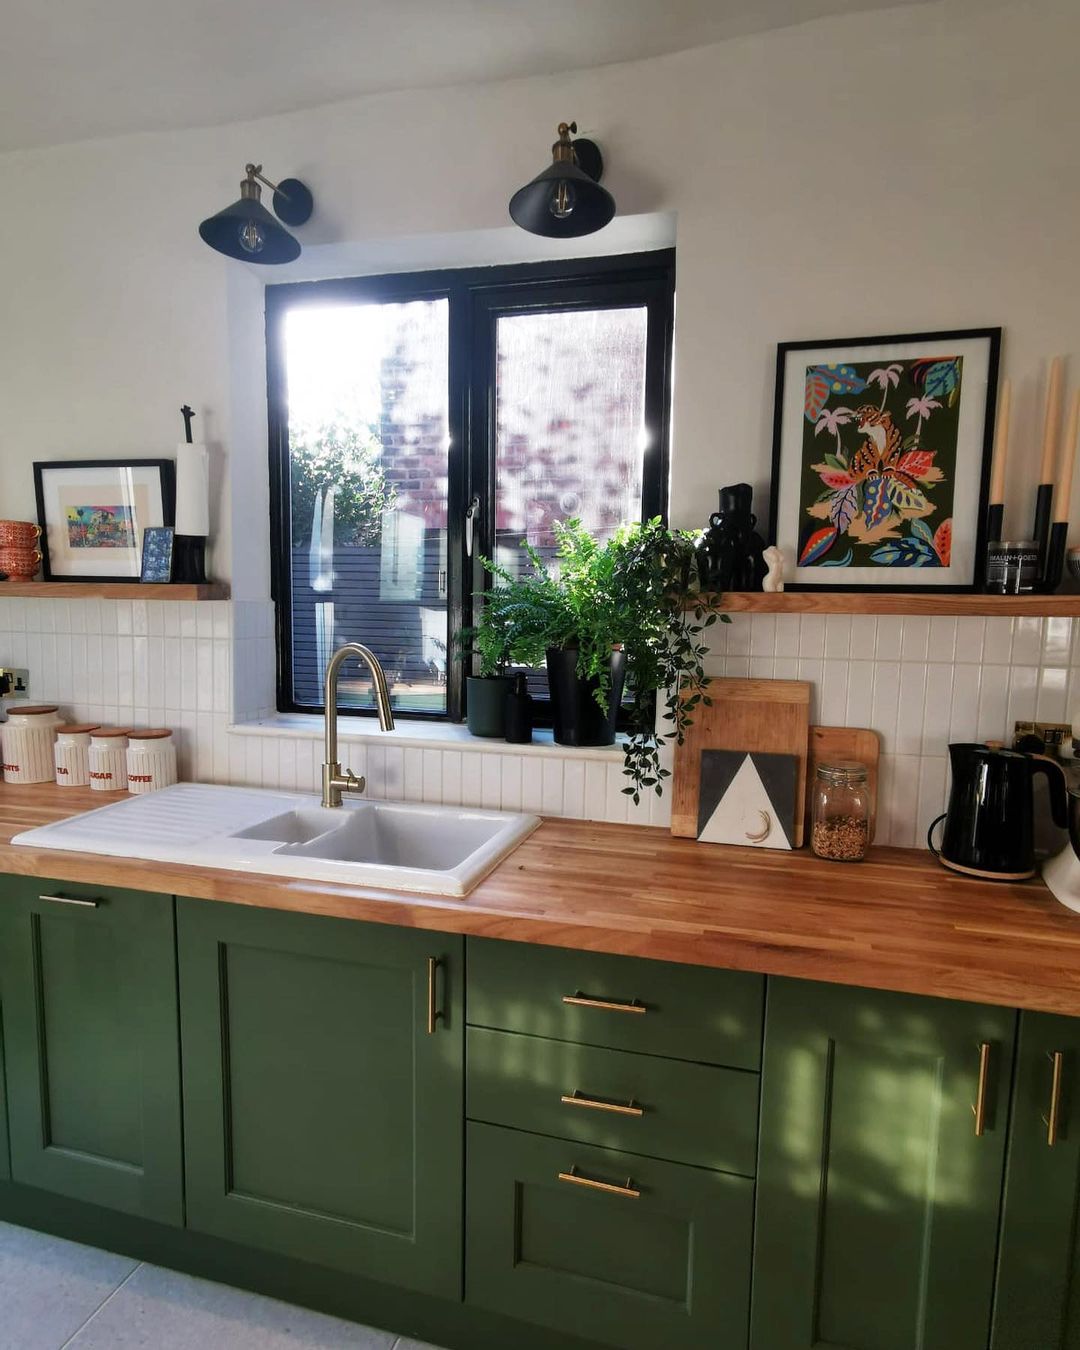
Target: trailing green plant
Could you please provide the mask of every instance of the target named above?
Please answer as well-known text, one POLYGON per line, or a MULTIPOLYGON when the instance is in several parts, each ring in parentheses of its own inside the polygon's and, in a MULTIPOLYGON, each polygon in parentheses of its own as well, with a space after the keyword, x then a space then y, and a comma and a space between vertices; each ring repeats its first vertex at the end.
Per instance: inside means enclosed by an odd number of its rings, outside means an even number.
POLYGON ((672 738, 681 745, 698 706, 709 703, 703 660, 708 650, 701 637, 716 621, 730 622, 714 598, 697 590, 694 532, 668 530, 657 517, 645 523, 621 526, 605 543, 598 543, 576 518, 555 524, 556 562, 550 566, 531 545, 523 545, 532 571, 519 577, 503 565, 484 558, 483 563, 494 583, 486 593, 477 632, 486 624, 503 640, 502 650, 512 664, 540 666, 549 647, 578 651, 578 675, 596 680, 595 699, 606 713, 610 705, 610 653, 619 648, 626 654, 627 714, 631 729, 622 744, 625 773, 631 784, 622 790, 638 804, 643 790, 662 795, 663 782, 671 773, 661 765, 661 747, 672 738))

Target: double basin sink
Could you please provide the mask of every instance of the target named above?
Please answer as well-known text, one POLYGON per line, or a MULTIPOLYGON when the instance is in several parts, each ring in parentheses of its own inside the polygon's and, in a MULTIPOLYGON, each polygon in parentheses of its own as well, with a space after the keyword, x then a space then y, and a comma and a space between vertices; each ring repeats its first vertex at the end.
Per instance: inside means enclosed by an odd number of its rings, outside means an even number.
POLYGON ((314 797, 265 790, 185 783, 151 794, 120 801, 76 817, 18 834, 11 842, 34 847, 255 872, 265 874, 463 897, 540 823, 536 816, 477 809, 433 806, 356 798, 339 808, 324 809, 314 797))

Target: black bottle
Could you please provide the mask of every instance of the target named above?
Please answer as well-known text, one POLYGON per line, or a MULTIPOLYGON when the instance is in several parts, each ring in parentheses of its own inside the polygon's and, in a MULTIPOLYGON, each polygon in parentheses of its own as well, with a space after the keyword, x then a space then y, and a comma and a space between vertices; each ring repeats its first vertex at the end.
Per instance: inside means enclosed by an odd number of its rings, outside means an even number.
POLYGON ((519 673, 514 676, 506 699, 505 738, 508 743, 519 744, 527 744, 532 741, 533 721, 533 700, 527 691, 526 676, 519 673))

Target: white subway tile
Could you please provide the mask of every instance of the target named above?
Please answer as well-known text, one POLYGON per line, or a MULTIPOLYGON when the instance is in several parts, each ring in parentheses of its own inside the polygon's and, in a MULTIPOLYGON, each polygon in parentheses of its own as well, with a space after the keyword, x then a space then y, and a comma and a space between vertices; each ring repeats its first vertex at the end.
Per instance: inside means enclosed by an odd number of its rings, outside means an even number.
POLYGON ((985 622, 985 632, 983 648, 983 661, 987 664, 1008 664, 1012 658, 1013 636, 1013 621, 1011 617, 989 617, 985 622))
POLYGON ((1066 720, 1067 714, 1067 670, 1062 667, 1054 667, 1046 666, 1039 673, 1036 713, 1039 720, 1058 722, 1066 720))
POLYGON ((458 806, 461 802, 461 752, 456 750, 444 750, 442 754, 442 799, 445 804, 458 806))
POLYGON ((846 724, 848 692, 848 675, 851 663, 846 660, 825 660, 823 667, 823 676, 821 685, 818 691, 818 714, 823 725, 842 726, 846 724))
POLYGON ((918 848, 924 845, 927 831, 932 821, 945 810, 946 774, 946 759, 940 756, 924 756, 919 762, 919 775, 914 844, 918 848))
POLYGON ((897 707, 899 695, 900 662, 879 662, 875 665, 872 719, 870 725, 880 734, 883 753, 893 756, 896 752, 897 707))
POLYGON ((926 670, 926 693, 923 717, 921 751, 923 756, 941 756, 946 753, 949 739, 952 693, 952 666, 942 663, 930 663, 926 670))
POLYGON ((751 615, 739 613, 732 616, 732 621, 730 625, 726 625, 727 637, 726 653, 727 657, 738 656, 746 656, 750 655, 751 637, 751 615))
POLYGON ((1043 637, 1042 663, 1045 665, 1068 666, 1072 645, 1073 620, 1065 617, 1046 618, 1043 637))
POLYGON ((901 661, 924 663, 927 657, 929 634, 929 619, 924 616, 905 616, 902 624, 901 661))
POLYGON ((903 619, 897 616, 881 616, 877 623, 875 659, 880 662, 897 662, 901 656, 903 632, 903 619))
POLYGON ((403 751, 403 771, 402 796, 404 801, 417 802, 423 800, 424 778, 423 749, 416 747, 406 747, 403 751))
POLYGON ((890 787, 892 798, 889 814, 890 824, 888 841, 896 847, 913 847, 916 842, 915 834, 919 786, 920 758, 912 755, 897 755, 892 757, 892 771, 890 787))
POLYGON ((543 759, 542 782, 542 809, 544 814, 555 816, 563 814, 564 804, 563 761, 559 758, 551 757, 543 759))
POLYGON ((584 805, 585 785, 585 765, 581 760, 568 758, 563 765, 563 814, 569 817, 582 818, 585 813, 584 805))
POLYGON ((982 668, 977 723, 974 738, 981 740, 1005 738, 1007 731, 1009 699, 1009 668, 1001 666, 987 666, 982 668))
MULTIPOLYGON (((949 742, 973 742, 978 735, 981 688, 983 671, 979 666, 964 668, 953 681, 951 696, 949 735, 949 742)), ((1002 679, 1007 673, 1004 667, 987 667, 999 673, 995 678, 995 690, 990 696, 1004 703, 1005 694, 1001 692, 1002 679)))
POLYGON ((606 816, 607 776, 607 768, 603 761, 589 760, 585 762, 585 791, 584 810, 586 819, 596 821, 604 820, 606 816))
POLYGON ((606 764, 606 801, 604 818, 610 822, 619 823, 627 821, 629 798, 623 791, 629 784, 622 771, 622 762, 606 764))
POLYGON ((481 805, 488 809, 499 809, 501 804, 501 766, 499 762, 500 756, 492 754, 482 754, 481 797, 481 805))
POLYGON ((1024 616, 1014 619, 1012 662, 1017 665, 1038 666, 1042 652, 1043 638, 1043 619, 1031 616, 1024 616))
POLYGON ((799 643, 800 627, 798 614, 777 614, 775 618, 775 653, 778 658, 798 657, 799 652, 799 643))
POLYGON ((845 660, 849 657, 852 629, 852 615, 834 614, 826 617, 824 654, 827 660, 845 660))
POLYGON ((955 618, 946 616, 933 616, 930 620, 927 657, 929 661, 939 663, 952 663, 954 659, 957 627, 955 618))
POLYGON ((527 813, 542 814, 543 800, 542 761, 535 757, 523 757, 521 777, 521 809, 527 813))
POLYGON ((765 657, 772 658, 775 653, 776 623, 774 615, 765 613, 753 615, 750 637, 750 657, 765 657))
POLYGON ((853 660, 874 660, 876 651, 877 618, 870 615, 857 615, 852 617, 850 640, 850 655, 853 660))
POLYGON ((1006 723, 999 732, 990 731, 986 733, 986 738, 1001 739, 1011 744, 1014 723, 1019 720, 1034 720, 1038 693, 1038 680, 1039 672, 1037 667, 1014 666, 1009 673, 1009 685, 1006 723))
MULTIPOLYGON (((384 750, 383 795, 389 800, 400 801, 403 795, 404 761, 403 750, 395 746, 387 746, 384 750)), ((475 797, 469 795, 467 791, 463 792, 465 805, 479 805, 479 785, 477 780, 477 791, 475 797)), ((466 762, 476 757, 467 754, 464 758, 466 762)), ((463 790, 464 786, 465 771, 463 765, 463 790)))
POLYGON ((508 754, 497 757, 501 765, 501 797, 502 809, 510 811, 520 811, 522 807, 522 778, 523 756, 508 754))
POLYGON ((749 677, 755 679, 773 679, 775 674, 775 661, 772 657, 752 656, 749 659, 749 677))
POLYGON ((422 800, 429 803, 438 804, 442 803, 442 752, 437 749, 423 749, 423 785, 422 800))
POLYGON ((956 643, 956 663, 968 663, 981 664, 985 629, 985 622, 984 618, 964 616, 957 620, 956 643))
POLYGON ((900 683, 897 713, 896 751, 900 755, 920 755, 922 745, 927 676, 926 665, 914 662, 903 662, 901 666, 900 683))
POLYGON ((803 659, 823 658, 825 647, 825 616, 818 614, 801 614, 800 622, 799 656, 803 659))
POLYGON ((845 726, 864 727, 873 727, 874 662, 868 660, 850 662, 848 668, 846 717, 842 720, 845 726))
POLYGON ((482 805, 482 761, 484 757, 482 752, 465 752, 462 757, 462 804, 467 806, 478 807, 482 805))

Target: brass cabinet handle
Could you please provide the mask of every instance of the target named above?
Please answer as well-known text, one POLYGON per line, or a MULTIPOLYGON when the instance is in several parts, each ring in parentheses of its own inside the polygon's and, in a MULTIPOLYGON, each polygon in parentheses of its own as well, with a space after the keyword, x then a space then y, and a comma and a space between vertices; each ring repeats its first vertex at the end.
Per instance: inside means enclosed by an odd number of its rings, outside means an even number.
POLYGON ((98 908, 99 900, 65 896, 54 894, 43 894, 38 897, 39 901, 89 908, 98 908))
POLYGON ((1064 1055, 1062 1051, 1047 1052, 1047 1058, 1052 1062, 1052 1080, 1048 1115, 1042 1118, 1047 1128, 1047 1146, 1054 1147, 1058 1141, 1060 1132, 1060 1114, 1064 1059, 1064 1055))
POLYGON ((584 995, 580 990, 571 995, 563 996, 562 1000, 564 1004, 572 1005, 609 1011, 645 1015, 648 1007, 636 1000, 629 1002, 613 1001, 594 998, 584 995))
POLYGON ((636 1103, 634 1099, 625 1104, 598 1099, 582 1095, 576 1088, 572 1094, 563 1094, 560 1099, 562 1104, 581 1107, 639 1118, 644 1116, 644 1108, 636 1103))
POLYGON ((601 1181, 579 1175, 575 1164, 568 1172, 559 1172, 556 1178, 560 1181, 574 1184, 629 1198, 640 1198, 641 1191, 633 1186, 632 1178, 628 1177, 625 1184, 621 1185, 601 1181))
POLYGON ((972 1108, 975 1119, 974 1130, 976 1137, 982 1137, 985 1132, 987 1107, 987 1099, 991 1046, 990 1042, 982 1042, 979 1047, 979 1074, 976 1101, 972 1108))
POLYGON ((444 1012, 437 1007, 437 972, 441 963, 438 958, 429 957, 427 962, 428 980, 427 1009, 427 1033, 432 1036, 436 1031, 436 1025, 439 1020, 445 1020, 444 1012))

